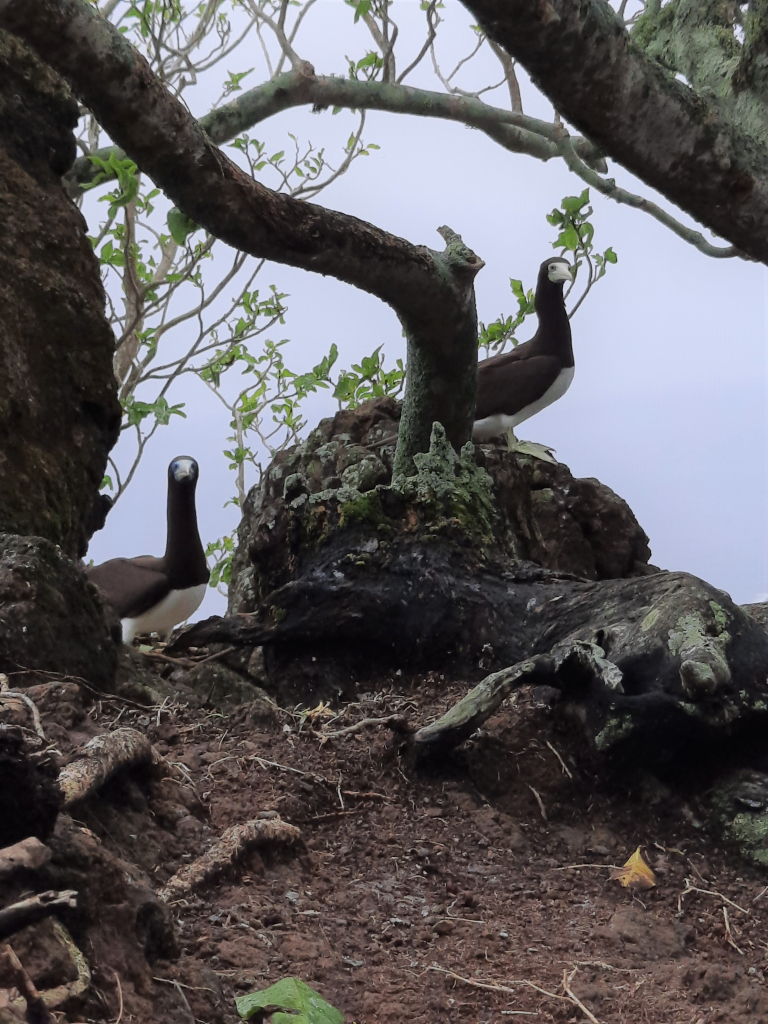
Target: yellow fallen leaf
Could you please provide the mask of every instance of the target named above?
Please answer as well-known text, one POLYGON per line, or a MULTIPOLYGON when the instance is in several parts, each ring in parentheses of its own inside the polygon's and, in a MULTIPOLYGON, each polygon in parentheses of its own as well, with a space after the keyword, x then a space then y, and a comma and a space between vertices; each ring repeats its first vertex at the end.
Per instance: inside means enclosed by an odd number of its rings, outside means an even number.
POLYGON ((316 707, 303 713, 304 720, 314 721, 319 718, 332 717, 334 713, 330 706, 330 702, 326 702, 320 701, 316 707))
POLYGON ((613 868, 610 876, 612 880, 618 880, 622 886, 632 889, 646 890, 656 886, 656 879, 652 870, 644 860, 641 854, 641 847, 638 847, 622 868, 613 868))

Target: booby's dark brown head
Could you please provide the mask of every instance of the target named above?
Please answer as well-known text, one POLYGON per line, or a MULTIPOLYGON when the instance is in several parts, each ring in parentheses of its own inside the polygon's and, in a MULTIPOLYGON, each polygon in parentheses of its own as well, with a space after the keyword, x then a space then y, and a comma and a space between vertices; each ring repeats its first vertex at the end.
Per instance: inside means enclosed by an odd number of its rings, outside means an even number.
POLYGON ((537 313, 541 314, 541 308, 562 306, 564 285, 573 281, 572 267, 564 257, 552 257, 541 264, 539 271, 535 296, 535 306, 537 313))

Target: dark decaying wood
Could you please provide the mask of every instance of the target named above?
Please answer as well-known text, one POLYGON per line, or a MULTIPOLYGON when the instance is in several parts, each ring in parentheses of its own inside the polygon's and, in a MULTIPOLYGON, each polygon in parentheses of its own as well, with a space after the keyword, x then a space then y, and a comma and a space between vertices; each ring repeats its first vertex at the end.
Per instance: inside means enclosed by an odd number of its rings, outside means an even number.
POLYGON ((6 907, 0 910, 0 939, 3 939, 28 926, 34 924, 55 913, 63 907, 75 908, 77 892, 72 890, 58 891, 51 890, 28 898, 6 907))
POLYGON ((309 572, 271 594, 259 612, 210 619, 195 625, 176 642, 178 647, 219 642, 238 645, 266 645, 297 658, 303 648, 321 654, 358 654, 361 664, 404 668, 443 667, 477 680, 491 668, 508 669, 472 695, 450 720, 416 734, 416 746, 436 748, 458 744, 483 722, 512 688, 525 682, 547 683, 561 689, 565 703, 580 707, 580 719, 593 748, 607 753, 642 749, 649 763, 673 762, 687 744, 732 739, 765 721, 768 633, 721 591, 686 573, 662 573, 631 579, 588 581, 566 578, 530 565, 497 567, 462 564, 448 545, 407 540, 376 569, 353 565, 364 539, 345 536, 342 552, 332 540, 309 572))

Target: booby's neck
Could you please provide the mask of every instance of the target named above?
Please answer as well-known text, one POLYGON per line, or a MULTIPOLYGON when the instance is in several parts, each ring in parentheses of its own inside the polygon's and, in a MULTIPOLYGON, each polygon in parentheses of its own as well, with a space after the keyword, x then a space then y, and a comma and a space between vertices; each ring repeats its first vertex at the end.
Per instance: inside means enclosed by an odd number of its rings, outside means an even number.
POLYGON ((195 486, 170 480, 168 492, 167 513, 167 543, 164 557, 165 567, 173 589, 189 587, 206 581, 208 577, 207 564, 198 529, 195 501, 195 486))
POLYGON ((570 322, 565 307, 562 284, 556 284, 546 279, 538 284, 534 304, 539 324, 535 337, 536 350, 544 354, 557 355, 566 366, 574 366, 570 322))

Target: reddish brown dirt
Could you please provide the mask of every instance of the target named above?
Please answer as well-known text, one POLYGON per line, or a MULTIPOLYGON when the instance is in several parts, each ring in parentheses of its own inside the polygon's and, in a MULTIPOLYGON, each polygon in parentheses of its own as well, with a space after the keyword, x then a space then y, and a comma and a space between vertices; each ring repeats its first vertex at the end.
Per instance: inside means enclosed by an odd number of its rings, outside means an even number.
MULTIPOLYGON (((401 756, 400 739, 376 727, 321 743, 317 732, 399 712, 422 724, 444 711, 465 689, 433 678, 381 680, 380 690, 329 714, 263 713, 263 705, 244 705, 228 714, 169 705, 148 711, 114 700, 92 705, 85 718, 58 729, 60 749, 118 725, 140 727, 188 781, 117 778, 76 818, 81 842, 100 842, 101 860, 89 884, 101 889, 100 924, 87 949, 100 1002, 93 998, 69 1020, 117 1021, 121 995, 124 1021, 215 1024, 237 1021, 233 998, 292 974, 301 977, 357 1024, 446 1021, 455 1024, 500 1024, 511 1019, 609 1024, 763 1024, 768 1018, 765 878, 730 851, 716 849, 696 826, 696 810, 656 785, 645 799, 609 790, 579 766, 571 738, 536 694, 524 690, 450 761, 418 772, 401 756), (306 846, 295 855, 251 853, 237 870, 173 905, 180 956, 145 965, 121 933, 119 908, 108 903, 109 872, 119 858, 148 876, 157 890, 180 867, 201 854, 224 829, 270 809, 301 828, 306 846), (622 865, 639 845, 657 874, 657 888, 633 894, 610 879, 609 865, 622 865), (703 891, 683 895, 687 882, 703 891)), ((44 725, 54 735, 54 720, 44 715, 44 725)))

